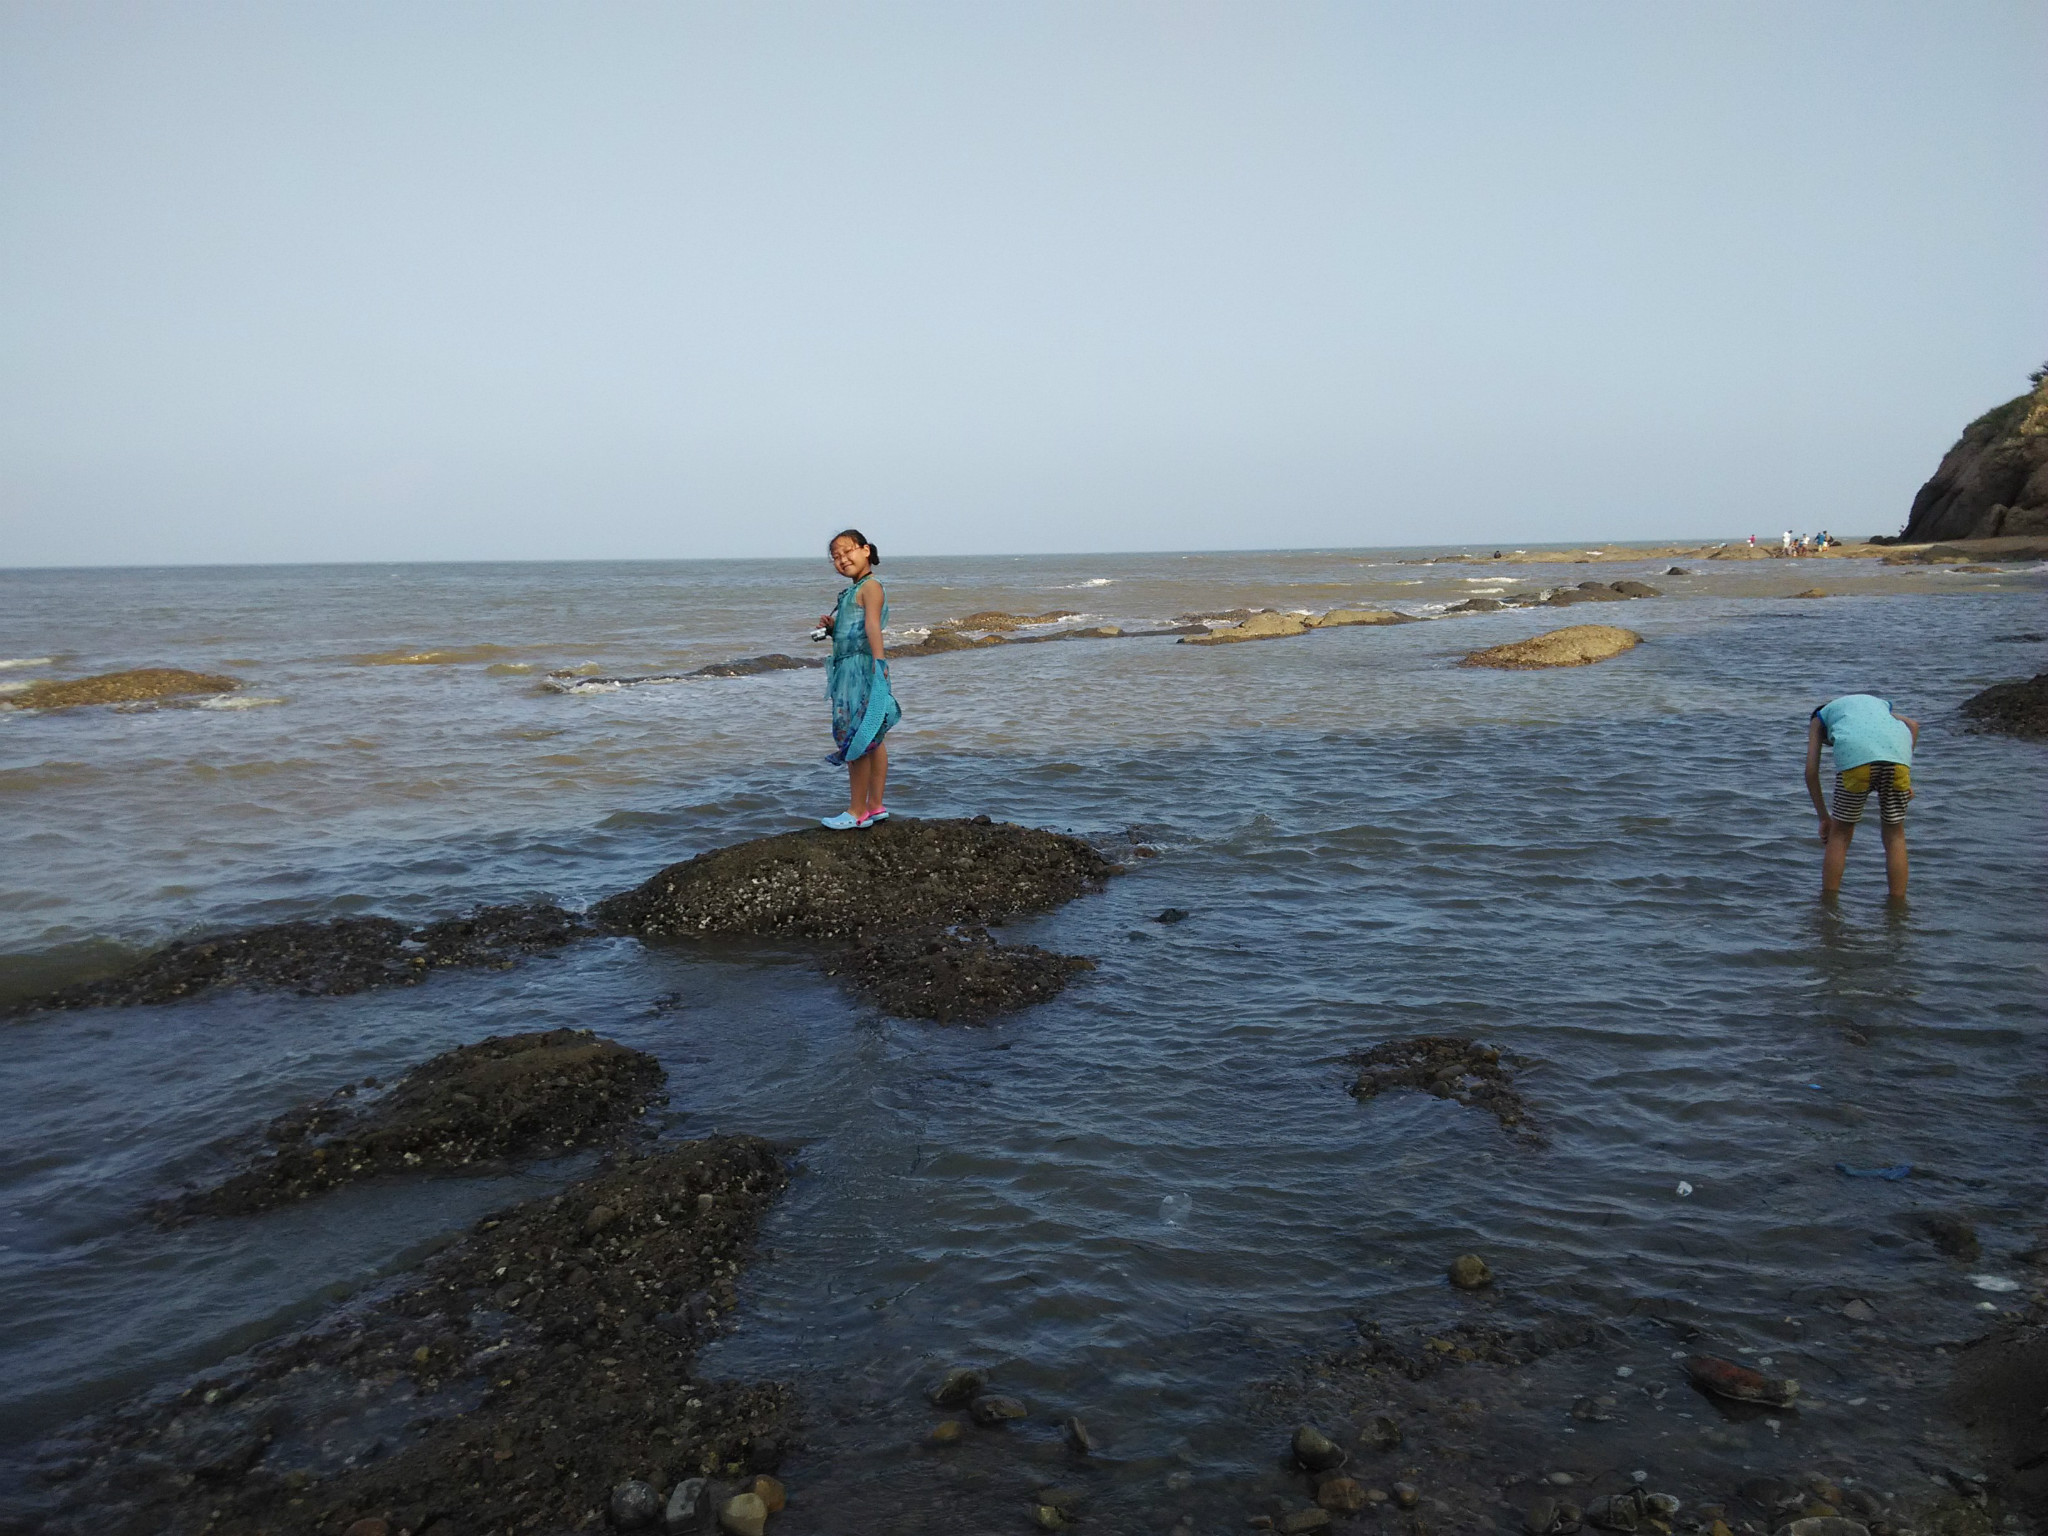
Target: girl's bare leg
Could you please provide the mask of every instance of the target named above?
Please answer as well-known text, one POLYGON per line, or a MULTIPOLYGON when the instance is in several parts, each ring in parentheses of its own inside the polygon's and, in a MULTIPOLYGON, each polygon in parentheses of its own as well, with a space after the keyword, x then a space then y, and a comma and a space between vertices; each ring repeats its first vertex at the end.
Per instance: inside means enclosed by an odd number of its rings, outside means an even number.
POLYGON ((857 818, 866 814, 866 786, 869 775, 869 759, 864 757, 847 763, 849 778, 849 812, 857 818))
POLYGON ((870 766, 866 807, 862 814, 870 814, 885 805, 884 795, 888 764, 886 744, 878 741, 864 759, 870 766))

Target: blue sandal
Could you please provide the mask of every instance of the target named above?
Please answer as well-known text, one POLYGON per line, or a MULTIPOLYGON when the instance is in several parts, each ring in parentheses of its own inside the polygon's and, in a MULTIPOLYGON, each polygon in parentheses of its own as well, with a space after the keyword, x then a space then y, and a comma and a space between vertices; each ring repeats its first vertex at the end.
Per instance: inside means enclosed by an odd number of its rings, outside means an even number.
POLYGON ((878 807, 872 812, 855 824, 860 827, 866 827, 889 818, 889 813, 886 807, 878 807))
POLYGON ((821 826, 829 830, 840 831, 856 829, 863 824, 850 810, 820 820, 821 826))

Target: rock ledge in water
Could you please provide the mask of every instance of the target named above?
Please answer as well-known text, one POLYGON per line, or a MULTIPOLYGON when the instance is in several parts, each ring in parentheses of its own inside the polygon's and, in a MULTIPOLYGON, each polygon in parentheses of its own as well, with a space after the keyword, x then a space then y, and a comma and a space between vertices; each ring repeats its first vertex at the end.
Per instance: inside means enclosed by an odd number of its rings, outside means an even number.
POLYGON ((881 938, 825 962, 826 974, 843 975, 858 991, 895 1016, 949 1022, 978 1022, 996 1014, 1044 1002, 1059 994, 1073 974, 1094 969, 1095 962, 1084 957, 1063 955, 1031 945, 999 946, 984 927, 881 938))
POLYGON ((381 1521, 389 1531, 424 1530, 444 1511, 460 1510, 462 1531, 582 1530, 613 1489, 639 1479, 658 1492, 696 1477, 774 1471, 790 1436, 794 1394, 784 1384, 702 1380, 694 1370, 697 1350, 735 1303, 734 1280, 752 1248, 762 1215, 789 1180, 777 1148, 757 1138, 734 1136, 682 1143, 645 1157, 620 1157, 594 1176, 487 1217, 393 1292, 205 1373, 179 1394, 146 1395, 77 1429, 86 1471, 63 1487, 32 1528, 75 1536, 105 1531, 212 1531, 218 1536, 332 1536, 359 1521, 381 1521), (292 1439, 290 1469, 266 1465, 273 1439, 292 1439))
POLYGON ((560 947, 590 932, 582 919, 555 906, 540 904, 484 907, 467 917, 441 920, 414 928, 387 917, 372 916, 286 923, 172 943, 112 976, 75 985, 9 1005, 4 1012, 170 1003, 213 987, 237 985, 291 991, 304 995, 345 995, 379 987, 416 985, 437 969, 455 967, 509 968, 521 956, 560 947))
POLYGON ((353 1087, 274 1120, 264 1134, 276 1151, 217 1187, 173 1201, 162 1214, 170 1218, 243 1214, 286 1204, 360 1179, 400 1172, 442 1173, 483 1160, 558 1152, 605 1140, 630 1122, 659 1089, 664 1073, 654 1058, 583 1031, 562 1029, 492 1038, 442 1054, 412 1070, 381 1101, 357 1106, 353 1087))
POLYGON ((920 932, 1050 910, 1100 887, 1119 867, 1080 838, 1005 823, 897 818, 853 834, 809 829, 719 849, 670 866, 637 888, 597 904, 592 915, 609 927, 647 937, 714 935, 784 936, 817 940, 863 940, 887 934, 920 932))
POLYGON ((1974 730, 2010 735, 2030 740, 2048 740, 2048 673, 2042 673, 2029 680, 1992 685, 1964 702, 1959 711, 1975 723, 1974 730))
POLYGON ((0 701, 7 707, 21 709, 52 709, 154 700, 159 698, 232 692, 244 686, 240 679, 173 668, 145 668, 64 680, 40 680, 0 701))
POLYGON ((1470 653, 1459 662, 1461 666, 1516 670, 1569 667, 1591 664, 1625 652, 1640 644, 1640 636, 1626 629, 1605 625, 1580 625, 1470 653))

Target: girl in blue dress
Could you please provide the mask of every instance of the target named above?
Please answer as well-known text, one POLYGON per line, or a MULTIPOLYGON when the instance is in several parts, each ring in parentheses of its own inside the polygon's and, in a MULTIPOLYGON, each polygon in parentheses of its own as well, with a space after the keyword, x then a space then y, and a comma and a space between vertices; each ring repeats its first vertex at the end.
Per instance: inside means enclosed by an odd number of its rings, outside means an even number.
POLYGON ((849 529, 833 537, 828 547, 833 566, 850 581, 832 613, 819 621, 830 634, 833 646, 827 681, 836 749, 827 761, 848 766, 850 809, 822 820, 822 825, 835 831, 864 828, 889 816, 883 799, 887 769, 887 750, 883 737, 902 715, 891 690, 883 652, 887 607, 881 583, 873 575, 880 553, 859 530, 849 529))

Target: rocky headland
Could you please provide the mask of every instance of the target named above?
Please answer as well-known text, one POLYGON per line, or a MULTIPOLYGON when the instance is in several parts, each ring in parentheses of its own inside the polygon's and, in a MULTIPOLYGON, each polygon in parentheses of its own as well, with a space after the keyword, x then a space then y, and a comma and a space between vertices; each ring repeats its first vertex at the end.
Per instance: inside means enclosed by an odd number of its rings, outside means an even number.
POLYGON ((2032 389, 1981 415, 1968 426, 1915 497, 1899 542, 1924 543, 2026 536, 2048 537, 2048 366, 2032 375, 2032 389))

